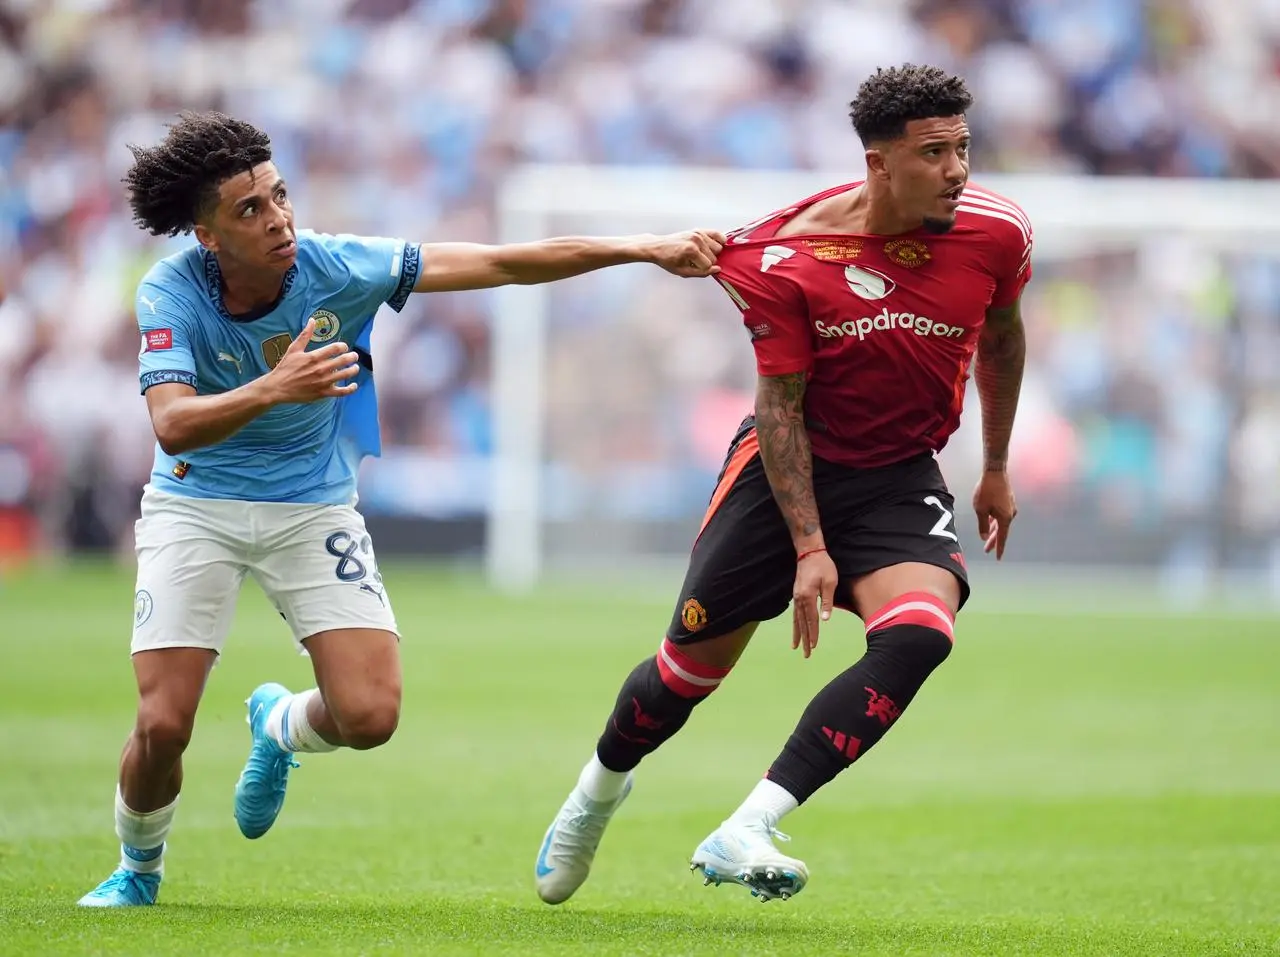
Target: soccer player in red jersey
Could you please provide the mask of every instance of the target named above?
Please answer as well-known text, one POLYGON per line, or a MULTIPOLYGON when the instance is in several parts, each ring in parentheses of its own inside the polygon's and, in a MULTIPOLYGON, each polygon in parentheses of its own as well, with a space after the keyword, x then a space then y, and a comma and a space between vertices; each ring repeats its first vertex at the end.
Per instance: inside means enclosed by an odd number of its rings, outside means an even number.
POLYGON ((849 608, 865 621, 867 652, 816 695, 768 772, 738 809, 697 847, 691 862, 711 882, 736 881, 764 899, 792 896, 808 881, 807 867, 774 846, 779 821, 879 742, 952 648, 954 618, 969 594, 966 569, 954 522, 955 505, 934 458, 957 427, 971 363, 982 407, 984 470, 972 500, 986 548, 1001 559, 1016 508, 1007 470, 1008 447, 1023 373, 1025 339, 1018 301, 1031 272, 1032 230, 1015 203, 968 182, 970 135, 964 115, 973 101, 962 80, 937 68, 908 65, 878 72, 864 82, 851 106, 852 123, 866 149, 867 179, 827 190, 732 232, 719 258, 719 281, 740 311, 754 344, 759 372, 754 414, 744 421, 732 444, 695 544, 670 628, 656 655, 640 663, 625 681, 593 756, 545 836, 536 865, 537 892, 550 904, 568 899, 585 880, 606 824, 630 791, 634 767, 682 727, 695 707, 725 679, 759 624, 793 610, 793 644, 808 658, 833 607, 849 608))

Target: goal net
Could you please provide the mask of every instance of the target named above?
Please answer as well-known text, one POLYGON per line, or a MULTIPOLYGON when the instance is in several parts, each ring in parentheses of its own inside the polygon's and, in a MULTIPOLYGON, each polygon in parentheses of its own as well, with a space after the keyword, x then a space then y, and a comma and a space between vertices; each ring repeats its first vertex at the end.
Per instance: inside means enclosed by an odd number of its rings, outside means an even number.
MULTIPOLYGON (((1035 276, 1024 298, 1029 361, 1010 459, 1020 510, 1011 549, 1021 567, 1147 570, 1183 590, 1225 575, 1280 576, 1280 325, 1280 183, 974 175, 975 180, 1022 204, 1036 228, 1035 276)), ((656 565, 669 569, 686 557, 719 471, 727 442, 752 403, 755 360, 738 311, 716 282, 673 278, 652 266, 614 268, 557 284, 499 289, 493 340, 495 455, 486 552, 489 577, 502 590, 527 589, 552 569, 623 575, 656 565)), ((498 200, 502 242, 569 234, 616 234, 735 227, 850 177, 837 173, 553 166, 520 168, 507 180, 498 200)), ((967 549, 977 547, 976 523, 966 503, 980 470, 980 415, 972 384, 961 429, 941 456, 967 549)))

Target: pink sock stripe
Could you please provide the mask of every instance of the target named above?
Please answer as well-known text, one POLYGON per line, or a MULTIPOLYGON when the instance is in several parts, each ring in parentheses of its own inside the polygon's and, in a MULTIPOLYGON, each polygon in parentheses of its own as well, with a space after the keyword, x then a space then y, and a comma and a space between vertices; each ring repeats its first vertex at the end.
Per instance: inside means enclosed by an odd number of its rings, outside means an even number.
POLYGON ((712 666, 696 661, 683 652, 680 647, 668 639, 664 639, 660 650, 670 659, 672 663, 690 675, 719 682, 731 672, 730 668, 712 666))
POLYGON ((729 672, 729 668, 719 668, 696 662, 681 652, 679 648, 668 639, 664 639, 656 658, 661 679, 668 688, 683 697, 703 697, 711 693, 729 672))
POLYGON ((948 606, 936 596, 927 592, 912 592, 898 596, 868 619, 865 629, 868 633, 901 624, 915 624, 940 630, 954 642, 954 616, 948 606))

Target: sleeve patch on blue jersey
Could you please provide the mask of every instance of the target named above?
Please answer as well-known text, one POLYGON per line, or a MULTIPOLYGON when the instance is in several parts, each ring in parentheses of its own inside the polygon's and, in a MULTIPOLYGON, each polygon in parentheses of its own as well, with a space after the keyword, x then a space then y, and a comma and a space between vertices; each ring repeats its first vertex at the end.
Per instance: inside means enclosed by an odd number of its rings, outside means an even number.
POLYGON ((195 389, 197 385, 197 378, 195 374, 180 370, 160 370, 145 373, 140 376, 141 392, 145 393, 151 387, 165 383, 176 382, 188 385, 195 389))
POLYGON ((405 243, 403 251, 402 264, 399 282, 392 296, 387 300, 387 304, 397 312, 401 311, 406 303, 419 275, 421 264, 421 255, 420 246, 415 243, 405 243))

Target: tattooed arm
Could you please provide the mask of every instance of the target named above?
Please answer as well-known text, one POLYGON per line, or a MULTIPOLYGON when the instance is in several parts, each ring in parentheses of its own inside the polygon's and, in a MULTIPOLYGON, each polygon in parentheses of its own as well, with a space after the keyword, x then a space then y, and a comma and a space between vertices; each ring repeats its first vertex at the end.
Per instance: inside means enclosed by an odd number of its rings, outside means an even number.
POLYGON ((824 545, 813 485, 813 468, 810 442, 804 419, 805 372, 777 376, 759 376, 755 403, 756 425, 762 462, 774 496, 791 533, 798 554, 824 545))
POLYGON ((1003 471, 1007 468, 1010 439, 1019 397, 1026 351, 1025 334, 1020 311, 1020 301, 1015 300, 1010 306, 988 311, 977 349, 975 376, 981 406, 985 471, 1003 471))
POLYGON ((978 344, 975 377, 981 405, 984 455, 984 470, 974 494, 973 503, 980 533, 985 540, 985 552, 994 550, 998 560, 1003 557, 1011 523, 1018 511, 1007 471, 1010 439, 1020 391, 1026 350, 1024 329, 1018 300, 1008 306, 989 310, 978 344))
POLYGON ((819 622, 829 618, 838 581, 838 570, 826 551, 813 484, 813 459, 804 417, 805 371, 772 376, 759 375, 756 397, 756 427, 762 461, 772 492, 790 532, 799 561, 792 595, 793 621, 792 648, 802 648, 807 658, 818 642, 819 622))

